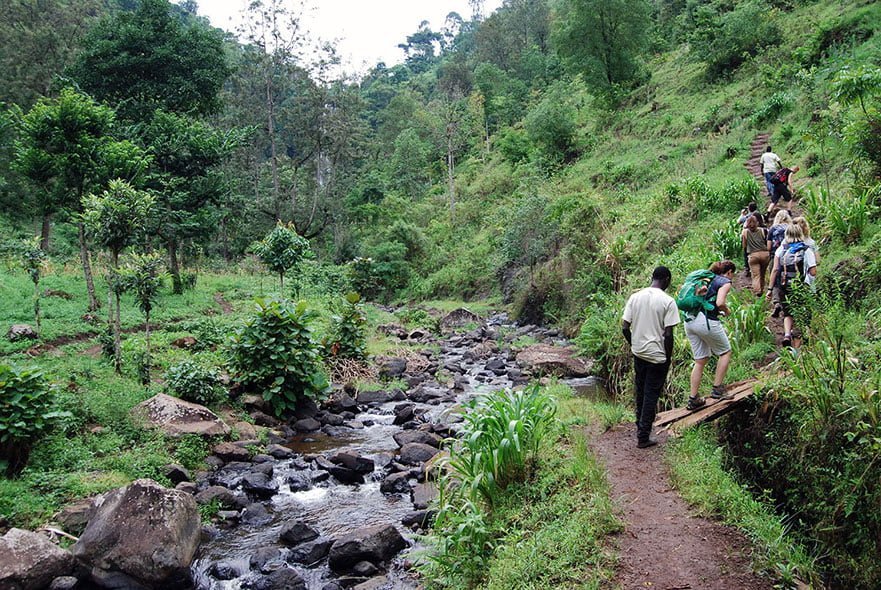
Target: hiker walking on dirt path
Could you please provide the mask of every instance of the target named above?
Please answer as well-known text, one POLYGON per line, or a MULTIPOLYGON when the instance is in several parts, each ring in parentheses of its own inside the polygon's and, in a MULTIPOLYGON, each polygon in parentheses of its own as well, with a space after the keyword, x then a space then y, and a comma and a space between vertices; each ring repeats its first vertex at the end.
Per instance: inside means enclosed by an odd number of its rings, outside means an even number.
POLYGON ((791 210, 793 191, 791 182, 792 176, 800 170, 799 165, 792 168, 782 168, 771 176, 771 183, 774 189, 769 207, 769 211, 773 210, 782 200, 782 207, 789 211, 791 210))
POLYGON ((766 183, 767 192, 769 197, 773 197, 774 191, 771 179, 775 173, 783 167, 780 158, 772 150, 771 146, 769 144, 760 158, 760 162, 762 169, 762 173, 766 183))
MULTIPOLYGON (((817 262, 814 252, 804 241, 804 234, 800 225, 793 223, 787 227, 785 240, 775 253, 773 269, 771 275, 772 285, 778 285, 781 297, 781 305, 784 321, 784 332, 782 344, 785 348, 794 345, 798 349, 801 339, 795 334, 794 310, 806 317, 810 310, 807 299, 810 295, 817 271, 817 262)), ((770 288, 767 297, 772 297, 770 288)), ((809 323, 809 317, 803 318, 809 323)))
POLYGON ((726 332, 721 322, 721 316, 731 314, 727 304, 727 297, 732 287, 732 280, 736 271, 736 265, 730 259, 713 263, 709 270, 715 275, 709 283, 704 297, 710 305, 685 323, 685 330, 691 346, 694 363, 690 378, 690 394, 688 409, 696 409, 705 404, 705 400, 698 394, 704 367, 712 356, 718 357, 717 364, 710 396, 715 399, 729 399, 724 383, 732 355, 731 346, 726 332))
MULTIPOLYGON (((781 210, 776 215, 772 224, 767 233, 767 247, 771 261, 778 249, 785 239, 785 231, 792 222, 790 215, 787 211, 781 210)), ((781 299, 780 289, 773 281, 769 281, 769 287, 773 309, 772 317, 777 318, 782 310, 780 303, 781 299)))
POLYGON ((757 216, 751 216, 747 221, 741 235, 741 244, 747 258, 752 280, 752 291, 757 297, 761 297, 764 291, 766 271, 770 260, 770 254, 767 244, 767 233, 765 229, 760 227, 757 216))
POLYGON ((657 409, 657 403, 669 370, 673 351, 673 328, 681 322, 675 300, 665 293, 671 282, 672 275, 668 268, 660 266, 653 270, 651 285, 631 295, 625 306, 622 318, 622 333, 630 345, 634 360, 635 382, 635 410, 637 426, 637 447, 646 448, 658 444, 650 436, 657 409))

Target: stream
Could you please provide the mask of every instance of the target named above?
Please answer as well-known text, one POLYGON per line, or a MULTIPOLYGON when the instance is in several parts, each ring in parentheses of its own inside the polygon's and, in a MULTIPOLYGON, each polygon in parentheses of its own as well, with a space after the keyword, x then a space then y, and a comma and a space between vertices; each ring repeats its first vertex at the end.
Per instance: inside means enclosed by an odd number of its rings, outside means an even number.
POLYGON ((416 513, 415 498, 423 511, 432 493, 422 482, 422 464, 401 465, 403 458, 396 457, 400 447, 393 437, 406 429, 453 436, 461 419, 454 408, 481 393, 521 385, 527 381, 514 360, 511 342, 522 335, 564 345, 557 333, 533 326, 514 327, 504 314, 491 317, 484 325, 468 332, 450 333, 439 339, 426 334, 420 340, 428 368, 419 375, 401 374, 408 383, 407 391, 360 393, 348 419, 339 424, 346 411, 332 417, 327 409, 316 416, 324 420, 321 431, 298 433, 281 443, 293 453, 285 458, 253 457, 250 463, 227 463, 198 483, 200 490, 212 485, 224 485, 249 505, 241 511, 220 511, 221 522, 204 539, 192 568, 195 588, 217 590, 288 588, 304 587, 278 577, 278 570, 294 570, 309 589, 365 588, 415 589, 422 586, 407 568, 413 553, 419 551, 419 535, 401 522, 416 513), (341 574, 333 572, 324 556, 332 540, 367 527, 393 524, 410 546, 386 564, 386 570, 341 574), (343 451, 374 462, 372 472, 364 474, 364 483, 345 484, 328 475, 328 460, 343 451), (279 541, 284 529, 296 522, 307 525, 320 535, 310 543, 292 546, 279 541), (386 476, 407 469, 409 493, 383 493, 379 487, 386 476), (253 469, 271 476, 271 498, 248 487, 244 476, 253 469), (454 388, 437 382, 435 376, 441 371, 456 384, 454 388), (412 407, 413 419, 404 421, 412 407))

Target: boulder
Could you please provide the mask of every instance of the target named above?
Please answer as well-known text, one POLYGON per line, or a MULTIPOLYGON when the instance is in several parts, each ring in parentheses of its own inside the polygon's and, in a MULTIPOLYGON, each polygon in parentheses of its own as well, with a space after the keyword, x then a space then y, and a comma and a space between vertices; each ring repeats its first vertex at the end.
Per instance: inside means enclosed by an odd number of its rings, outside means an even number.
POLYGON ((404 516, 401 520, 401 523, 409 528, 412 528, 416 527, 426 529, 432 526, 436 513, 434 510, 418 510, 404 516))
POLYGON ((15 324, 9 327, 7 334, 7 339, 12 342, 28 339, 35 340, 40 337, 34 328, 27 324, 15 324))
POLYGON ((275 444, 270 444, 266 449, 266 453, 272 457, 280 460, 287 459, 292 457, 294 453, 290 448, 281 445, 275 444))
POLYGON ((438 495, 438 488, 432 483, 422 483, 413 487, 411 495, 415 510, 426 510, 438 495))
POLYGON ((296 431, 301 432, 313 432, 319 430, 322 426, 319 421, 312 417, 308 417, 296 421, 293 423, 293 427, 296 431))
POLYGON ((381 357, 376 360, 379 368, 379 375, 381 378, 390 380, 398 378, 403 375, 407 368, 407 361, 405 358, 391 357, 381 357))
POLYGON ((341 415, 333 413, 327 412, 322 417, 320 421, 323 425, 328 426, 342 426, 345 420, 341 415))
POLYGON ((242 511, 240 515, 240 519, 242 523, 251 526, 261 526, 269 523, 273 519, 266 507, 261 503, 255 502, 246 506, 242 511))
POLYGON ((72 553, 100 586, 113 587, 184 588, 191 584, 190 568, 200 540, 200 516, 193 496, 174 490, 170 490, 149 479, 141 479, 107 494, 80 538, 72 547, 72 553))
POLYGON ((395 416, 393 424, 400 425, 413 419, 414 417, 415 404, 411 403, 402 403, 404 404, 399 404, 394 407, 394 414, 395 416))
POLYGON ((380 486, 380 491, 385 494, 389 494, 406 493, 410 491, 409 478, 409 472, 397 472, 389 475, 383 480, 380 486))
POLYGON ((427 462, 440 451, 436 448, 427 444, 417 443, 410 443, 403 446, 399 452, 400 462, 406 465, 418 465, 427 462))
POLYGON ((195 499, 198 504, 207 504, 216 501, 220 507, 233 509, 243 507, 244 501, 232 491, 225 487, 224 486, 211 486, 199 492, 195 495, 195 499))
POLYGON ((298 419, 312 418, 316 417, 320 410, 320 409, 315 401, 309 398, 304 397, 300 397, 296 403, 296 407, 293 415, 298 419))
POLYGON ((209 575, 218 580, 231 580, 240 576, 244 572, 240 571, 237 560, 223 560, 213 563, 208 570, 209 575))
POLYGON ((395 434, 393 438, 398 445, 402 447, 408 444, 415 443, 419 443, 439 448, 443 439, 438 435, 420 430, 405 430, 395 434))
POLYGON ((173 485, 177 485, 183 482, 188 482, 192 479, 189 471, 182 466, 174 464, 170 464, 163 467, 162 474, 169 479, 173 485))
POLYGON ((307 586, 302 577, 294 570, 286 566, 282 566, 269 574, 255 579, 251 579, 245 580, 240 587, 245 590, 306 590, 307 586))
POLYGON ((370 577, 374 576, 379 573, 379 569, 372 563, 368 561, 363 561, 356 564, 353 568, 353 574, 364 577, 370 577))
POLYGON ((278 492, 279 487, 277 482, 270 476, 265 473, 255 471, 246 474, 242 479, 242 487, 245 491, 254 496, 265 499, 270 498, 278 492))
POLYGON ((357 411, 357 403, 351 396, 344 392, 339 392, 328 402, 326 404, 326 408, 333 413, 338 414, 347 411, 357 411))
POLYGON ((212 450, 213 454, 225 461, 230 462, 247 462, 250 458, 250 452, 245 448, 230 442, 226 442, 216 445, 212 450))
POLYGON ((168 436, 177 437, 187 434, 194 434, 204 436, 227 436, 230 432, 230 428, 219 417, 206 407, 161 393, 135 406, 132 411, 133 415, 164 432, 168 436))
POLYGON ((54 579, 50 585, 48 590, 74 590, 79 584, 79 580, 73 576, 61 576, 54 579))
POLYGON ((357 394, 357 402, 360 404, 380 404, 387 403, 394 400, 396 396, 395 392, 378 390, 376 391, 362 391, 357 394))
POLYGON ((470 324, 475 323, 480 324, 482 321, 479 315, 465 308, 459 308, 450 312, 440 320, 439 324, 442 330, 450 330, 470 324))
POLYGON ((408 545, 395 527, 391 525, 377 525, 363 528, 335 540, 329 551, 329 567, 336 572, 349 572, 358 563, 364 561, 378 563, 388 560, 408 545))
POLYGON ((251 556, 249 560, 249 564, 251 568, 265 574, 270 573, 284 567, 285 563, 281 550, 278 547, 259 547, 251 556))
POLYGON ((75 564, 73 555, 50 542, 44 535, 12 527, 0 540, 0 588, 14 590, 41 590, 49 586, 53 579, 72 573, 75 564))
POLYGON ((308 473, 296 472, 289 475, 286 480, 290 488, 291 492, 299 492, 311 489, 313 481, 308 473))
POLYGON ((516 359, 518 364, 535 375, 554 375, 560 377, 585 377, 591 375, 593 363, 585 359, 576 356, 575 350, 571 347, 563 347, 544 344, 537 344, 528 347, 518 353, 516 359))
POLYGON ((316 530, 307 524, 301 521, 293 521, 284 526, 280 533, 279 541, 289 546, 298 546, 304 543, 318 538, 319 534, 316 530))
POLYGON ((437 403, 448 396, 448 390, 439 386, 421 385, 408 394, 409 399, 415 402, 422 403, 437 403))
POLYGON ((55 516, 55 520, 60 524, 63 530, 75 536, 81 534, 96 510, 95 502, 96 498, 91 498, 75 502, 66 506, 55 516))
POLYGON ((288 561, 309 566, 313 565, 327 556, 333 541, 329 539, 318 539, 312 542, 304 544, 294 548, 289 552, 288 561))
POLYGON ((336 454, 329 459, 331 463, 347 468, 360 474, 365 475, 373 472, 375 468, 374 460, 359 455, 350 451, 345 451, 336 454))

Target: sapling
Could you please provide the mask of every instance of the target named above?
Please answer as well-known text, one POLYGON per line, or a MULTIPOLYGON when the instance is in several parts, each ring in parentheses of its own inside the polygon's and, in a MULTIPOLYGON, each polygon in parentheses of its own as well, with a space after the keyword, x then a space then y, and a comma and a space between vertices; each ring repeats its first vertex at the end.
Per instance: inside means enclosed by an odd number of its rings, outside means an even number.
POLYGON ((275 228, 262 240, 253 244, 251 249, 260 259, 263 264, 273 272, 279 275, 281 291, 284 290, 284 275, 299 266, 302 261, 311 256, 311 252, 308 241, 299 235, 293 227, 279 222, 275 228))
POLYGON ((132 293, 145 319, 146 365, 146 374, 143 379, 149 383, 149 376, 151 356, 150 335, 150 315, 153 307, 158 299, 159 291, 163 283, 163 275, 161 271, 162 259, 158 252, 143 254, 132 254, 120 272, 123 289, 132 293))

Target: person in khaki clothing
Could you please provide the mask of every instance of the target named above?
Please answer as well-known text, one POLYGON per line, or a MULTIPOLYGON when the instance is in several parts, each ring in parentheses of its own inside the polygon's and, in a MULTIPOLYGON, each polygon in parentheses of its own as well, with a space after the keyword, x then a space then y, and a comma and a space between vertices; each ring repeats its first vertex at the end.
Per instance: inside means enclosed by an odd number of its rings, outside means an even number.
POLYGON ((770 253, 767 247, 767 233, 765 229, 759 226, 759 219, 755 216, 750 216, 747 220, 741 235, 741 241, 743 249, 746 253, 752 281, 752 291, 757 297, 762 296, 765 285, 765 277, 770 259, 770 253))
POLYGON ((669 268, 658 266, 653 272, 651 285, 631 295, 626 304, 622 318, 622 332, 629 344, 634 358, 637 443, 638 448, 646 448, 658 444, 650 436, 657 409, 657 403, 670 366, 673 350, 673 328, 681 322, 676 302, 665 292, 669 287, 672 277, 669 268))

